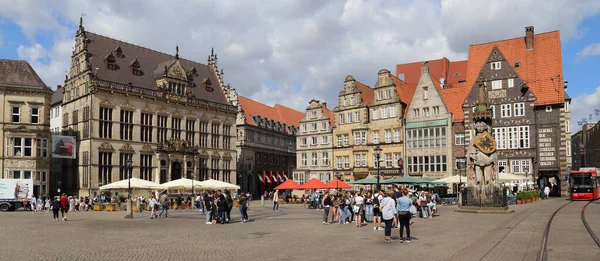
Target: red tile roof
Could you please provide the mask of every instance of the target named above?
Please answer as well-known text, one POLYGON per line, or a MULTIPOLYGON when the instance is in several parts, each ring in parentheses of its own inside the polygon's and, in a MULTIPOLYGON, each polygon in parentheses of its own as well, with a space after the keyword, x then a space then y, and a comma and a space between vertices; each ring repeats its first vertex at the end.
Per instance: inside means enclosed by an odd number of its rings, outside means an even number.
MULTIPOLYGON (((412 83, 407 83, 399 79, 398 77, 391 75, 392 81, 394 82, 396 90, 400 98, 401 102, 405 103, 406 105, 405 109, 409 107, 412 101, 418 82, 419 81, 412 83)), ((420 76, 420 72, 419 70, 419 74, 420 76)))
POLYGON ((279 122, 284 123, 289 126, 293 126, 298 127, 300 120, 304 115, 304 113, 279 104, 276 104, 272 107, 264 104, 242 96, 238 96, 238 101, 241 106, 248 125, 257 126, 255 122, 252 120, 252 116, 256 115, 273 120, 279 122))
MULTIPOLYGON (((461 80, 466 80, 467 70, 467 60, 451 62, 445 57, 440 59, 427 61, 426 65, 429 66, 430 75, 439 82, 440 78, 445 78, 448 85, 456 84, 461 80)), ((404 75, 404 82, 409 83, 416 83, 419 81, 421 74, 421 68, 424 64, 424 60, 419 62, 416 62, 396 65, 396 77, 403 73, 404 75)))
POLYGON ((328 109, 325 103, 324 105, 323 103, 322 108, 322 113, 329 116, 329 120, 330 126, 333 126, 334 124, 334 113, 333 111, 328 109))
POLYGON ((467 79, 468 86, 474 86, 482 67, 486 62, 493 48, 497 47, 519 76, 531 90, 536 97, 535 105, 543 105, 563 103, 565 98, 563 84, 562 56, 561 52, 560 31, 554 31, 534 35, 534 47, 531 51, 526 49, 525 38, 521 37, 493 42, 474 45, 469 46, 469 60, 467 79), (514 68, 515 62, 520 62, 520 67, 514 68))
POLYGON ((462 106, 465 100, 469 93, 470 89, 466 83, 458 84, 452 87, 439 90, 440 95, 442 99, 445 104, 448 111, 454 115, 452 122, 460 122, 464 121, 464 112, 462 106))
POLYGON ((355 81, 356 87, 360 89, 361 91, 362 98, 366 105, 371 105, 374 95, 373 89, 372 89, 368 86, 358 81, 355 81))

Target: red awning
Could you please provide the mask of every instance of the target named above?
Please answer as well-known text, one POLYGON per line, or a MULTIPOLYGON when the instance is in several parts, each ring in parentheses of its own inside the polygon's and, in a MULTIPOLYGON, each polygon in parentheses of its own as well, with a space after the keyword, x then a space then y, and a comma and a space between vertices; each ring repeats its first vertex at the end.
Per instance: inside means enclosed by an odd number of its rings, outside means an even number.
POLYGON ((302 189, 308 190, 313 189, 328 189, 329 187, 328 185, 315 178, 314 178, 302 185, 302 189))
POLYGON ((350 189, 353 187, 336 178, 334 179, 328 183, 326 184, 332 189, 350 189))
POLYGON ((283 190, 300 189, 301 187, 301 185, 292 180, 288 180, 283 183, 275 188, 277 190, 283 190))

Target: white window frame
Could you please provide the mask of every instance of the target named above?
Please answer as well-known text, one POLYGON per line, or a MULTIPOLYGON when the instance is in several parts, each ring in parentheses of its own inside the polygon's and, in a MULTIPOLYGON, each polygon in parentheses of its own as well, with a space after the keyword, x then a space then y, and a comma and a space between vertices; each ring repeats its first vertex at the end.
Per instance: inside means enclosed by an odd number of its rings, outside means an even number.
POLYGON ((507 133, 508 149, 518 149, 519 147, 519 127, 515 126, 511 127, 507 127, 507 133))
POLYGON ((379 137, 380 139, 379 131, 373 131, 372 137, 373 143, 374 144, 379 144, 379 137))
POLYGON ((496 80, 492 81, 492 90, 495 90, 502 89, 502 80, 496 80))
POLYGON ((328 152, 322 152, 322 166, 327 166, 329 165, 329 161, 328 156, 329 156, 328 152))
POLYGON ((421 117, 418 116, 420 116, 419 114, 420 110, 418 109, 413 109, 413 118, 417 119, 421 117))
POLYGON ((385 163, 385 167, 388 168, 392 168, 393 166, 392 157, 392 153, 387 153, 385 154, 384 155, 385 163))
POLYGON ((355 113, 355 117, 354 118, 355 122, 360 122, 360 111, 356 111, 355 113))
POLYGON ((570 110, 570 101, 569 103, 568 101, 564 103, 565 112, 569 112, 570 110))
POLYGON ((433 116, 439 116, 440 114, 440 106, 433 106, 433 116))
POLYGON ((383 95, 382 91, 378 91, 377 94, 377 100, 382 100, 383 99, 383 95))
POLYGON ((465 143, 465 134, 463 133, 456 133, 455 136, 455 145, 464 145, 465 143))
POLYGON ((345 96, 343 99, 343 104, 344 106, 348 106, 348 100, 345 96))
POLYGON ((345 124, 345 115, 346 114, 342 113, 338 115, 340 116, 339 120, 340 118, 340 124, 345 124))
POLYGON ((504 118, 511 117, 511 104, 502 104, 501 107, 501 118, 504 118))
POLYGON ((31 110, 30 120, 32 124, 39 124, 40 122, 40 108, 38 107, 31 107, 30 112, 31 110), (36 117, 36 121, 34 123, 34 117, 36 117), (36 112, 38 113, 34 113, 34 110, 38 111, 36 112))
POLYGON ((312 152, 311 155, 311 166, 314 166, 312 167, 318 166, 318 154, 316 152, 312 152))
POLYGON ((491 106, 492 114, 492 118, 496 118, 496 111, 495 107, 496 109, 495 105, 491 105, 490 108, 491 106))
POLYGON ((525 103, 515 103, 513 107, 514 111, 514 116, 517 117, 525 116, 525 103))
POLYGON ((427 100, 429 97, 428 91, 428 87, 426 86, 424 87, 423 88, 423 100, 427 100))
POLYGON ((350 105, 355 105, 355 98, 356 97, 352 96, 350 98, 350 105))
POLYGON ((20 106, 12 106, 11 109, 11 122, 14 123, 19 123, 21 122, 20 111, 21 113, 20 106), (14 121, 14 118, 15 116, 18 117, 18 121, 14 121), (17 111, 15 114, 15 109, 17 109, 17 111))
POLYGON ((568 140, 566 142, 566 155, 567 157, 571 157, 571 142, 572 141, 568 140))
POLYGON ((327 122, 322 122, 322 125, 321 130, 327 130, 327 122))
POLYGON ((349 146, 349 136, 348 134, 344 134, 343 137, 343 146, 349 146))
POLYGON ((355 142, 354 140, 354 145, 359 145, 361 142, 361 136, 360 132, 354 132, 353 134, 354 138, 355 142))
POLYGON ((347 114, 348 118, 347 119, 348 123, 352 123, 353 121, 353 114, 352 112, 348 112, 347 114))
POLYGON ((401 159, 401 153, 397 152, 398 153, 393 153, 394 159, 393 158, 393 163, 394 167, 398 168, 400 167, 398 163, 399 159, 401 159))
POLYGON ((337 156, 336 159, 336 168, 338 169, 342 169, 343 164, 342 159, 342 157, 341 156, 337 156))
POLYGON ((328 136, 322 136, 322 144, 328 144, 328 136))
POLYGON ((302 130, 303 132, 307 132, 307 128, 306 124, 302 124, 302 130))
POLYGON ((317 116, 317 112, 316 111, 312 111, 311 114, 311 118, 316 118, 317 116))
POLYGON ((388 111, 387 107, 386 108, 385 106, 380 108, 381 110, 381 119, 387 119, 388 117, 388 111))
POLYGON ((530 148, 530 130, 529 126, 519 126, 519 142, 518 147, 522 149, 525 149, 530 148))
POLYGON ((529 160, 521 160, 520 166, 521 170, 521 173, 524 173, 531 174, 531 161, 529 160))
POLYGON ((510 163, 510 168, 512 173, 522 173, 521 170, 521 164, 520 166, 521 161, 519 160, 511 160, 510 163))
POLYGON ((491 62, 491 70, 500 70, 501 68, 501 62, 497 61, 499 62, 491 62))
POLYGON ((366 154, 362 154, 361 158, 361 162, 363 167, 367 167, 367 159, 366 154))
POLYGON ((361 159, 361 155, 359 154, 354 154, 354 166, 356 167, 360 167, 361 159))
POLYGON ((422 109, 423 111, 423 117, 425 118, 429 117, 429 107, 426 107, 422 109))
POLYGON ((344 164, 344 169, 349 169, 350 167, 350 160, 349 156, 345 155, 347 156, 343 156, 344 164))
POLYGON ((504 167, 504 172, 507 173, 505 172, 510 172, 510 169, 508 167, 508 161, 506 160, 498 160, 499 173, 500 171, 501 173, 500 167, 504 167))
POLYGON ((392 134, 391 129, 385 129, 384 131, 385 143, 391 143, 392 141, 392 134))
POLYGON ((341 147, 342 143, 342 139, 341 135, 337 135, 336 138, 336 145, 337 147, 341 147))
POLYGON ((397 117, 396 106, 397 105, 391 105, 389 108, 390 112, 389 115, 390 113, 390 118, 394 118, 397 117))
POLYGON ((400 142, 400 136, 401 130, 399 129, 394 129, 394 142, 400 142))
POLYGON ((570 120, 565 120, 565 129, 566 133, 570 133, 570 120))
POLYGON ((545 111, 548 112, 552 112, 552 106, 548 105, 545 107, 545 111))
POLYGON ((379 111, 378 109, 374 109, 372 110, 373 114, 373 119, 375 120, 379 119, 379 111))
POLYGON ((514 78, 509 78, 507 82, 507 87, 509 88, 513 88, 514 86, 514 78))
POLYGON ((306 153, 302 153, 301 156, 301 163, 303 167, 306 167, 307 165, 307 155, 306 153))

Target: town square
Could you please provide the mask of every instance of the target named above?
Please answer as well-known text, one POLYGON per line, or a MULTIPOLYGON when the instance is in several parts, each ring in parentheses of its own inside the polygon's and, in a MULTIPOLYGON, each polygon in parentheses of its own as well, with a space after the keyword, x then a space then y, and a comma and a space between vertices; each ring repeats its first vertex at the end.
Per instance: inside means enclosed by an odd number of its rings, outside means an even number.
POLYGON ((600 81, 594 75, 600 61, 600 1, 532 0, 491 2, 475 0, 334 0, 330 1, 294 0, 93 1, 89 0, 42 1, 24 0, 19 4, 0 0, 0 148, 0 260, 111 260, 174 259, 321 260, 326 258, 397 260, 600 260, 600 81))

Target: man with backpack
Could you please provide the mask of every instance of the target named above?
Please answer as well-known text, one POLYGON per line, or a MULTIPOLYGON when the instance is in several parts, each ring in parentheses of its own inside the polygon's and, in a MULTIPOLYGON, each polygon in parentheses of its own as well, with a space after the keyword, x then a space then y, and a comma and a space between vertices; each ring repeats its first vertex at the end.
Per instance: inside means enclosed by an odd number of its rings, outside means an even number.
POLYGON ((383 198, 380 194, 380 193, 379 189, 376 189, 372 199, 373 209, 373 230, 381 230, 381 214, 380 203, 383 198))

